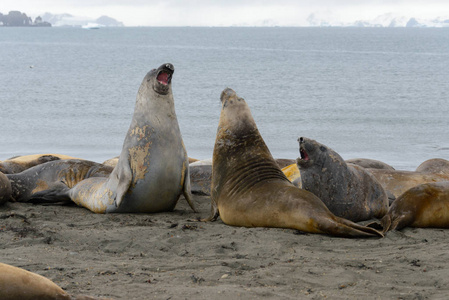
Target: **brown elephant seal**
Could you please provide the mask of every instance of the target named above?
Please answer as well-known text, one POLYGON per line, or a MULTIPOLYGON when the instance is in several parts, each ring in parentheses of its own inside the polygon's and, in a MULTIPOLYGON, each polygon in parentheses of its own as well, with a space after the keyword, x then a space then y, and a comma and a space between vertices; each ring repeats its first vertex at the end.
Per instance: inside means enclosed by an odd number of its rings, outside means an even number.
MULTIPOLYGON (((192 193, 196 194, 205 195, 211 195, 212 165, 212 159, 207 159, 205 160, 200 160, 193 162, 189 164, 190 174, 191 189, 192 193)), ((275 159, 275 160, 279 167, 284 168, 285 165, 290 163, 296 160, 284 159, 275 159)), ((289 180, 296 179, 299 175, 299 171, 293 175, 293 170, 290 178, 287 176, 289 180)), ((288 173, 290 169, 286 170, 288 173)), ((295 168, 297 169, 295 162, 295 168)), ((284 169, 281 170, 284 172, 284 169)))
POLYGON ((183 194, 190 205, 194 210, 190 189, 190 182, 188 158, 179 127, 175 111, 171 84, 174 68, 172 64, 166 63, 146 74, 140 86, 130 127, 127 133, 117 165, 108 177, 96 177, 83 180, 72 188, 55 195, 44 191, 39 193, 38 197, 51 200, 56 197, 68 197, 77 204, 97 213, 123 213, 127 212, 152 213, 173 210, 181 194, 183 194))
POLYGON ((117 164, 118 164, 119 156, 115 156, 117 157, 114 157, 103 162, 101 163, 104 165, 110 166, 115 168, 117 164))
POLYGON ((417 167, 416 172, 442 174, 449 175, 449 161, 444 159, 438 158, 433 158, 435 159, 430 159, 425 161, 417 167))
POLYGON ((393 167, 381 161, 372 159, 360 158, 353 158, 355 159, 351 159, 344 161, 347 163, 355 164, 364 168, 382 169, 391 170, 395 170, 393 167))
POLYGON ((12 174, 19 173, 27 169, 37 165, 45 163, 50 161, 68 159, 75 159, 77 158, 65 155, 57 154, 35 154, 32 155, 17 156, 0 162, 0 172, 3 172, 5 174, 12 174))
POLYGON ((40 275, 17 267, 2 263, 0 263, 0 299, 5 300, 85 300, 104 299, 106 298, 101 298, 86 296, 71 296, 52 281, 49 279, 40 275))
POLYGON ((12 190, 10 181, 7 177, 6 175, 1 172, 0 173, 0 205, 1 205, 10 200, 12 195, 12 190))
MULTIPOLYGON (((57 160, 34 166, 20 173, 6 175, 10 182, 12 190, 12 200, 19 202, 29 202, 27 201, 39 202, 41 191, 47 195, 52 194, 57 195, 64 192, 73 187, 81 181, 91 177, 108 177, 115 168, 87 160, 73 159, 68 160, 57 160)), ((71 202, 70 198, 66 195, 63 197, 57 197, 48 202, 71 202)))
POLYGON ((387 214, 382 218, 381 223, 384 232, 392 230, 398 230, 405 227, 418 227, 449 228, 449 182, 439 182, 422 184, 414 187, 406 191, 394 201, 387 214))
POLYGON ((416 186, 421 184, 434 182, 449 181, 449 174, 430 173, 424 172, 406 171, 396 170, 374 169, 365 169, 370 173, 380 182, 391 199, 393 200, 399 197, 403 193, 409 189, 416 186))
POLYGON ((387 196, 381 184, 369 173, 364 168, 357 165, 347 164, 338 153, 326 146, 314 140, 303 137, 298 139, 301 156, 297 160, 297 164, 301 174, 301 184, 302 188, 314 194, 322 200, 334 215, 354 221, 362 221, 374 218, 381 218, 387 213, 389 204, 387 196))
POLYGON ((311 193, 296 187, 287 179, 273 158, 258 130, 249 108, 244 99, 238 97, 232 89, 226 88, 221 95, 222 107, 213 154, 212 175, 211 215, 202 221, 214 220, 219 216, 227 225, 250 227, 267 227, 290 228, 312 233, 318 233, 344 237, 364 237, 383 236, 378 231, 335 216, 331 213, 320 199, 311 193))

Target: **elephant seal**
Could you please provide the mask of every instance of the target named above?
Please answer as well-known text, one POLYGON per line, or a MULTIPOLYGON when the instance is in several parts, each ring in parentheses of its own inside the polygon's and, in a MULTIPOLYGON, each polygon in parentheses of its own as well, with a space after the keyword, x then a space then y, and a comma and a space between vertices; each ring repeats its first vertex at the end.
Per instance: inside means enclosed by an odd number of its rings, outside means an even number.
MULTIPOLYGON (((19 202, 39 202, 41 192, 48 194, 52 194, 56 195, 61 192, 73 187, 83 180, 92 177, 106 177, 110 175, 114 168, 109 166, 86 160, 73 159, 67 160, 57 160, 34 166, 20 173, 6 175, 11 185, 12 191, 11 195, 13 200, 19 202)), ((58 197, 49 202, 71 202, 70 198, 66 196, 64 197, 58 197)))
POLYGON ((297 160, 297 164, 301 174, 301 180, 302 188, 318 196, 326 205, 334 215, 354 221, 363 221, 373 218, 381 218, 387 213, 389 204, 387 196, 381 184, 369 173, 364 168, 357 165, 347 164, 338 153, 326 146, 314 140, 303 137, 298 138, 299 146, 300 156, 297 160))
POLYGON ((449 181, 449 174, 439 173, 418 172, 412 171, 393 170, 377 169, 365 169, 370 173, 380 182, 391 199, 393 200, 399 197, 403 193, 409 189, 416 186, 421 184, 434 182, 449 181))
POLYGON ((47 194, 44 190, 36 196, 51 200, 56 197, 68 197, 77 204, 97 213, 123 213, 127 212, 152 213, 173 210, 182 192, 190 205, 195 212, 190 191, 190 182, 188 158, 182 138, 175 111, 171 84, 174 68, 172 64, 166 63, 146 74, 140 86, 130 127, 127 133, 117 165, 108 177, 87 178, 76 185, 53 195, 51 189, 47 194))
POLYGON ((20 300, 49 299, 72 299, 69 294, 64 291, 60 287, 50 280, 40 275, 6 264, 0 263, 0 299, 20 300))
POLYGON ((222 92, 221 97, 222 106, 213 153, 212 176, 211 215, 202 221, 210 221, 215 220, 220 216, 223 222, 228 225, 250 227, 267 227, 290 228, 312 233, 318 233, 344 237, 364 237, 383 236, 378 231, 335 216, 327 208, 321 200, 310 192, 295 187, 285 176, 273 158, 258 130, 249 108, 244 99, 240 98, 232 89, 228 88, 222 92))
POLYGON ((391 170, 395 170, 393 167, 381 161, 372 159, 356 158, 355 159, 351 159, 344 161, 347 163, 358 165, 364 168, 382 169, 391 170))
POLYGON ((384 232, 392 230, 398 230, 405 227, 422 227, 449 228, 449 182, 439 182, 422 184, 414 187, 406 191, 394 201, 387 214, 381 220, 381 224, 384 232))
POLYGON ((45 277, 27 270, 6 264, 0 262, 0 299, 5 300, 34 300, 38 299, 43 300, 99 300, 105 298, 101 298, 86 296, 71 296, 52 281, 45 277))
POLYGON ((296 186, 300 188, 301 188, 301 175, 296 163, 295 161, 295 163, 287 166, 281 169, 282 171, 289 180, 296 186))
POLYGON ((3 172, 5 174, 12 174, 19 173, 31 167, 51 161, 57 160, 70 159, 75 159, 77 158, 65 155, 57 154, 36 154, 32 155, 18 156, 0 162, 0 172, 3 172))
POLYGON ((417 167, 416 172, 442 174, 449 175, 449 161, 444 159, 438 158, 433 158, 435 159, 430 159, 425 161, 417 167))
POLYGON ((1 172, 0 173, 0 206, 11 199, 12 191, 10 180, 8 179, 6 175, 1 172))

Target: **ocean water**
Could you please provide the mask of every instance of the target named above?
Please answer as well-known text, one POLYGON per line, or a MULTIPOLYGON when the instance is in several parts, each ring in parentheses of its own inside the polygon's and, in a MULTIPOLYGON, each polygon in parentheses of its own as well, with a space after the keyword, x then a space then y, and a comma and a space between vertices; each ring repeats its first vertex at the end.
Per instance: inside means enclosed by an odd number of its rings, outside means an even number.
POLYGON ((399 169, 412 170, 425 160, 436 157, 449 159, 449 28, 182 28, 103 28, 99 30, 87 30, 79 28, 0 28, 0 113, 1 127, 0 160, 17 155, 40 153, 60 153, 101 162, 119 154, 132 117, 136 95, 142 79, 148 71, 166 62, 174 63, 173 91, 178 119, 189 156, 199 159, 211 158, 220 112, 220 92, 227 87, 232 88, 247 101, 261 133, 275 158, 295 158, 299 155, 297 139, 301 135, 314 139, 334 149, 345 159, 360 157, 381 160, 399 169))

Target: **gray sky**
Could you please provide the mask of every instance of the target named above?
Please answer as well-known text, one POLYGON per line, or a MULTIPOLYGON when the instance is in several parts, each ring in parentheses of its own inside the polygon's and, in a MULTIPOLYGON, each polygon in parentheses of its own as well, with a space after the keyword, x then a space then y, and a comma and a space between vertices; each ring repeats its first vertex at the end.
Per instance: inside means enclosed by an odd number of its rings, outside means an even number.
POLYGON ((319 18, 337 22, 350 22, 371 19, 386 13, 393 13, 399 16, 423 18, 449 17, 449 0, 443 0, 312 0, 263 0, 259 1, 249 0, 117 0, 1 0, 0 12, 4 14, 12 10, 18 10, 26 13, 33 18, 46 12, 54 14, 69 13, 73 15, 94 18, 106 15, 121 21, 127 26, 216 26, 249 25, 259 26, 265 24, 283 26, 302 26, 307 25, 307 17, 312 14, 319 18))

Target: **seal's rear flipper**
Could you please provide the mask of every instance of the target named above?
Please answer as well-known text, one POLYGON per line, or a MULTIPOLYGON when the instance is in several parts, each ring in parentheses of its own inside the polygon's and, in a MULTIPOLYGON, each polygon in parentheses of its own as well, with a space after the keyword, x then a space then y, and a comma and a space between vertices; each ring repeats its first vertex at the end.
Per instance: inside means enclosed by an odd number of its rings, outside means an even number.
POLYGON ((48 203, 60 203, 62 204, 67 203, 71 203, 72 201, 69 195, 69 189, 64 183, 60 182, 49 187, 49 189, 37 192, 31 195, 30 199, 26 202, 43 204, 48 203))

